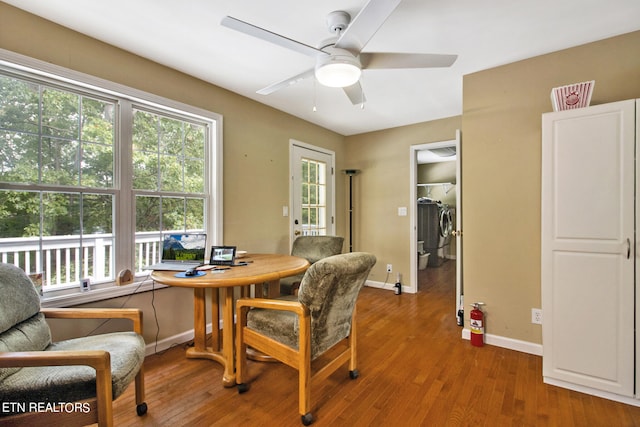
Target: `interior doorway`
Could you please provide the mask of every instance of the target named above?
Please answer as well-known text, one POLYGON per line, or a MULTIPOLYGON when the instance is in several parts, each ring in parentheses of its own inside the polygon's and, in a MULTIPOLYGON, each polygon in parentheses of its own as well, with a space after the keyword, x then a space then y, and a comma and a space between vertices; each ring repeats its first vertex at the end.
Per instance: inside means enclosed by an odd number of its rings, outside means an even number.
MULTIPOLYGON (((441 237, 440 244, 428 257, 447 258, 446 262, 455 262, 455 284, 456 292, 455 305, 452 309, 454 319, 463 294, 462 271, 462 214, 461 193, 462 193, 460 148, 461 144, 461 132, 456 130, 456 139, 410 146, 411 163, 411 185, 410 234, 411 272, 409 292, 418 292, 420 287, 419 276, 420 258, 418 249, 418 198, 427 201, 440 198, 441 195, 446 194, 450 213, 452 207, 454 212, 453 216, 455 224, 450 224, 450 233, 449 248, 445 248, 441 237), (444 161, 452 162, 454 179, 447 178, 438 182, 420 182, 419 170, 421 164, 435 163, 444 161), (455 196, 451 198, 453 192, 455 196)), ((426 268, 438 268, 438 259, 432 260, 426 268)), ((440 215, 445 211, 441 209, 437 211, 440 215)))

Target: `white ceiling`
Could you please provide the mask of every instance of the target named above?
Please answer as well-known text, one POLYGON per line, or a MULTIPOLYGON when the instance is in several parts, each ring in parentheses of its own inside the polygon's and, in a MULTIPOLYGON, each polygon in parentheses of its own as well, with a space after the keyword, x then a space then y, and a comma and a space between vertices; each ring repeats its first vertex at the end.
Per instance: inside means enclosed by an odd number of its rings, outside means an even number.
POLYGON ((323 87, 308 79, 270 95, 257 95, 256 90, 314 67, 312 58, 220 26, 221 18, 229 15, 312 46, 330 37, 325 24, 326 15, 333 10, 345 10, 354 17, 368 0, 101 0, 2 0, 7 3, 110 44, 178 70, 345 135, 350 135, 458 115, 462 113, 462 76, 471 73, 535 56, 640 29, 640 1, 636 0, 403 0, 362 51, 458 54, 458 61, 451 68, 414 70, 364 70, 362 84, 367 100, 364 109, 352 105, 341 89, 323 87))

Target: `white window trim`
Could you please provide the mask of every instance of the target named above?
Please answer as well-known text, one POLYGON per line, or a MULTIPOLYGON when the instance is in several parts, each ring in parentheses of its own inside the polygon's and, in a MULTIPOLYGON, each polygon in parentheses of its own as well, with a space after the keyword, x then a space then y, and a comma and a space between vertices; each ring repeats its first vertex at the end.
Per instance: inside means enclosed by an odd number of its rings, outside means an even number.
MULTIPOLYGON (((190 114, 196 117, 212 120, 215 124, 210 140, 215 143, 207 149, 214 151, 206 154, 214 158, 211 164, 213 169, 209 175, 208 186, 211 190, 211 196, 207 210, 206 227, 210 244, 221 244, 223 237, 223 117, 219 114, 110 81, 35 59, 0 48, 0 64, 12 68, 75 85, 113 95, 126 97, 132 102, 138 102, 154 105, 166 110, 169 109, 181 114, 190 114)), ((42 296, 42 307, 62 307, 82 304, 129 295, 163 287, 165 286, 153 283, 148 276, 143 278, 138 277, 137 282, 124 286, 112 286, 105 288, 88 291, 50 297, 42 296)), ((126 254, 121 254, 116 261, 117 265, 126 254)))

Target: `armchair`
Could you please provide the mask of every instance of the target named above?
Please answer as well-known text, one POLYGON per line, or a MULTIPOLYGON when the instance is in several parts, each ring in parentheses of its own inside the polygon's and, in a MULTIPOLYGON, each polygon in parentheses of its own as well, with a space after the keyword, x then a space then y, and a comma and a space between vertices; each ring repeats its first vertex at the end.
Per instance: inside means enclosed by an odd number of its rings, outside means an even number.
MULTIPOLYGON (((294 241, 292 245, 291 255, 301 257, 307 259, 312 264, 321 259, 331 256, 341 254, 344 238, 339 236, 299 236, 294 241)), ((293 295, 299 288, 303 275, 298 275, 287 277, 280 280, 280 291, 281 295, 293 295)))
POLYGON ((33 284, 22 270, 10 264, 0 264, 0 403, 0 425, 83 425, 97 423, 100 427, 113 425, 112 401, 118 397, 135 378, 137 415, 145 415, 147 408, 144 398, 143 364, 145 353, 145 343, 142 337, 142 312, 137 309, 61 309, 41 308, 39 296, 33 284), (108 318, 130 319, 133 323, 133 332, 119 332, 52 342, 51 333, 45 318, 71 319, 108 318))
POLYGON ((237 347, 236 382, 240 393, 247 392, 247 345, 276 359, 299 371, 299 411, 303 425, 312 424, 310 389, 312 381, 324 379, 348 361, 350 377, 354 379, 358 377, 356 358, 356 333, 355 310, 357 297, 377 259, 372 255, 361 251, 324 258, 314 263, 305 273, 297 296, 288 296, 277 299, 244 298, 237 300, 237 347), (346 339, 347 347, 312 374, 311 362, 346 339))

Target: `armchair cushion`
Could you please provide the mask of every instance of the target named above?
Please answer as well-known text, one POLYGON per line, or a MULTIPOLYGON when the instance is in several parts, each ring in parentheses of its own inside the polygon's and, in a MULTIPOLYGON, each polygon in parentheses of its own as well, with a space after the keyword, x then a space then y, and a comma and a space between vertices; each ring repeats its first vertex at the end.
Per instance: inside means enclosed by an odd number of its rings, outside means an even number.
MULTIPOLYGON (((72 402, 95 397, 96 391, 95 369, 87 366, 47 366, 20 368, 14 373, 4 379, 0 388, 0 401, 25 402, 41 401, 72 402)), ((110 352, 111 364, 113 399, 117 398, 133 380, 141 367, 145 356, 144 351, 145 346, 143 338, 134 332, 117 332, 101 335, 78 338, 57 342, 49 346, 45 351, 103 350, 110 352)))
MULTIPOLYGON (((302 257, 308 260, 312 264, 321 259, 331 256, 341 254, 344 238, 339 236, 300 236, 293 242, 291 255, 302 257)), ((280 280, 281 290, 281 294, 286 295, 292 294, 298 289, 304 275, 297 275, 295 276, 287 277, 280 280)))
MULTIPOLYGON (((9 352, 40 351, 45 350, 51 343, 51 337, 50 330, 46 322, 42 313, 38 314, 20 323, 7 331, 0 334, 0 352, 9 352)), ((16 366, 11 368, 0 368, 0 382, 10 375, 22 369, 16 366)))
MULTIPOLYGON (((278 310, 271 310, 255 308, 249 312, 248 321, 248 325, 250 329, 258 330, 265 335, 279 342, 297 350, 299 346, 298 345, 299 325, 298 316, 293 312, 278 310)), ((297 296, 284 296, 276 299, 281 300, 297 301, 297 296)))
MULTIPOLYGON (((0 264, 0 282, 3 286, 2 299, 2 304, 0 312, 0 352, 42 351, 51 344, 51 336, 49 327, 40 311, 40 298, 33 284, 23 271, 14 265, 6 264, 0 264)), ((2 368, 0 372, 0 381, 20 369, 21 368, 2 368)))
POLYGON ((291 254, 297 256, 305 258, 312 264, 320 260, 329 256, 341 254, 344 238, 339 236, 300 236, 293 242, 291 254))
POLYGON ((23 321, 28 319, 40 312, 40 298, 31 280, 25 275, 23 271, 14 265, 6 264, 0 264, 0 282, 3 286, 2 299, 2 309, 0 312, 0 333, 4 332, 23 321))

